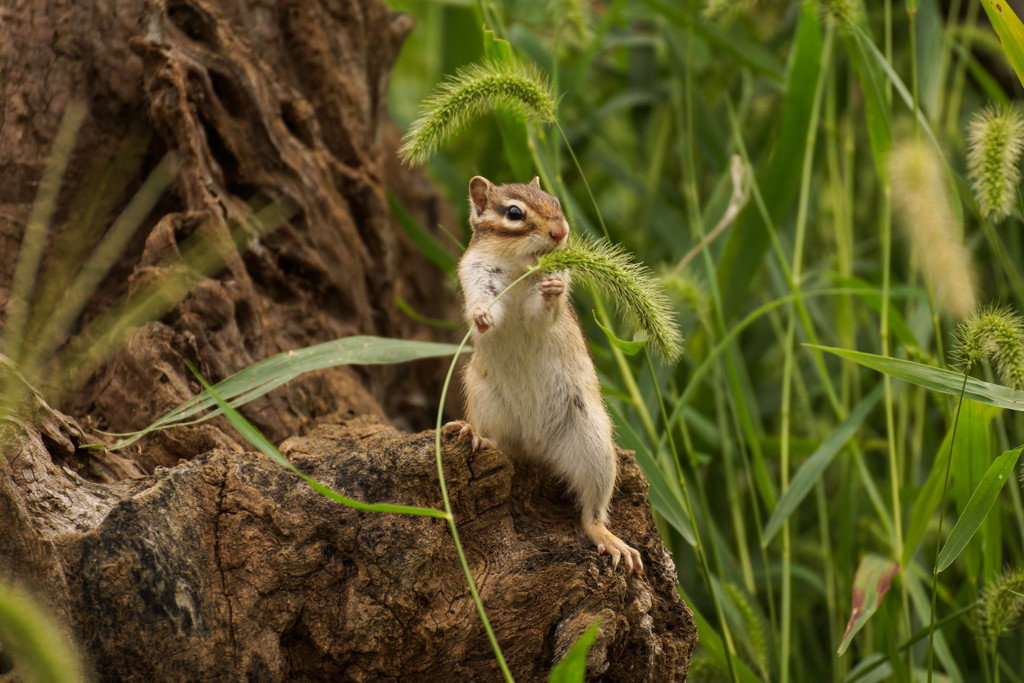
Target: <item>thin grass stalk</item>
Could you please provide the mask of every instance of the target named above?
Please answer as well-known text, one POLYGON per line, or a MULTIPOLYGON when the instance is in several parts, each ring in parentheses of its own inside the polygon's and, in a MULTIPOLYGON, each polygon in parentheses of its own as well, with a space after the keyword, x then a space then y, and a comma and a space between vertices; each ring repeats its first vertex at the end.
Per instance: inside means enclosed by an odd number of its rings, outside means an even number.
POLYGON ((162 195, 177 173, 178 163, 175 153, 168 153, 155 168, 80 269, 77 275, 46 320, 41 331, 33 342, 35 348, 28 357, 25 368, 35 376, 35 366, 51 356, 62 341, 94 292, 122 252, 128 241, 162 195))
POLYGON ((916 32, 917 0, 906 0, 909 29, 909 42, 911 77, 912 110, 913 128, 915 137, 919 135, 920 127, 918 119, 919 103, 919 80, 916 45, 916 32))
MULTIPOLYGON (((714 392, 716 421, 722 444, 721 459, 725 471, 726 495, 732 515, 731 514, 736 549, 744 582, 745 589, 752 595, 756 595, 757 591, 751 559, 744 515, 742 513, 742 501, 736 486, 737 479, 733 463, 733 448, 729 447, 729 428, 727 416, 734 413, 727 407, 721 391, 714 392)), ((666 435, 671 431, 666 427, 666 435)), ((755 503, 754 512, 758 511, 755 503)))
MULTIPOLYGON (((947 13, 944 19, 944 29, 942 33, 942 44, 937 72, 937 83, 947 83, 947 75, 953 53, 954 34, 952 28, 959 18, 962 0, 951 0, 947 13)), ((953 129, 948 128, 949 121, 940 112, 938 118, 941 126, 944 121, 947 125, 947 133, 952 134, 959 122, 953 122, 953 129)), ((948 102, 940 99, 935 111, 943 112, 948 102)), ((940 98, 946 98, 945 89, 939 89, 940 98)), ((953 134, 946 137, 953 138, 953 134)))
POLYGON ((1017 300, 1024 302, 1024 281, 1018 268, 1018 264, 1007 252, 1005 244, 993 225, 992 221, 985 218, 980 218, 979 222, 990 249, 995 255, 1001 266, 1017 300))
MULTIPOLYGON (((505 681, 510 682, 514 680, 480 598, 461 543, 447 489, 441 452, 441 439, 443 412, 452 377, 459 358, 472 333, 472 326, 464 336, 448 369, 439 401, 435 430, 435 457, 444 508, 458 557, 472 597, 505 681)), ((501 291, 487 307, 487 311, 513 287, 533 273, 536 269, 532 267, 501 291)))
MULTIPOLYGON (((780 679, 781 683, 788 683, 789 679, 791 642, 792 636, 792 580, 790 522, 788 517, 781 528, 781 594, 780 679)), ((792 311, 787 326, 784 350, 783 373, 783 380, 780 415, 781 421, 780 452, 780 496, 788 490, 789 476, 790 405, 793 368, 793 353, 795 326, 792 311)))
MULTIPOLYGON (((725 619, 724 611, 714 589, 704 547, 700 540, 699 529, 689 498, 688 491, 667 419, 664 424, 672 447, 673 457, 684 498, 687 516, 694 530, 696 550, 704 580, 721 625, 723 636, 727 646, 726 653, 729 670, 733 681, 739 681, 733 660, 736 651, 729 626, 725 619)), ((656 430, 629 365, 620 349, 611 344, 611 350, 635 405, 647 430, 656 455, 659 441, 656 430)), ((581 177, 603 232, 608 238, 608 230, 601 211, 576 155, 564 131, 556 119, 554 123, 581 177)), ((594 301, 603 324, 609 325, 609 320, 600 297, 595 296, 594 301)), ((664 405, 660 397, 660 389, 654 381, 659 398, 659 405, 665 418, 664 405)))
MULTIPOLYGON (((770 311, 791 302, 796 303, 800 301, 820 296, 840 296, 854 293, 859 290, 847 288, 831 288, 827 289, 805 292, 800 296, 791 294, 774 300, 760 306, 731 328, 708 353, 704 360, 692 372, 686 387, 680 395, 670 418, 670 424, 674 425, 681 419, 683 409, 693 398, 697 390, 701 385, 700 381, 710 371, 718 357, 725 353, 740 333, 770 311)), ((870 500, 887 534, 892 534, 892 523, 880 493, 871 473, 866 467, 856 441, 851 441, 851 450, 870 500)))
MULTIPOLYGON (((711 580, 711 573, 707 558, 705 547, 702 541, 699 527, 696 523, 690 498, 681 467, 681 462, 671 429, 666 427, 665 431, 681 485, 686 513, 692 524, 699 566, 717 616, 722 626, 722 632, 727 644, 726 656, 728 669, 733 682, 739 682, 733 659, 734 655, 731 632, 726 620, 723 607, 711 580)), ((654 388, 663 424, 668 425, 668 416, 649 350, 645 346, 644 354, 654 388)))
MULTIPOLYGON (((958 57, 951 87, 943 90, 950 94, 946 111, 946 120, 949 133, 949 139, 955 140, 960 139, 958 132, 960 121, 960 113, 965 87, 968 64, 965 55, 970 55, 972 51, 973 35, 969 32, 961 32, 963 42, 962 51, 958 51, 958 57)), ((963 26, 975 26, 977 22, 979 9, 982 3, 969 0, 963 26)))
POLYGON ((936 608, 938 575, 938 557, 941 547, 943 519, 943 510, 951 471, 952 455, 960 413, 968 376, 968 369, 964 370, 964 380, 956 407, 950 443, 950 448, 939 507, 939 524, 936 538, 935 559, 933 567, 931 590, 932 594, 931 607, 928 630, 928 640, 927 683, 932 683, 934 660, 934 639, 936 608))
POLYGON ((79 101, 71 101, 66 107, 54 139, 50 154, 45 164, 22 240, 19 256, 15 266, 5 318, 2 351, 17 365, 21 363, 24 340, 34 290, 49 228, 55 209, 63 176, 68 164, 79 131, 87 114, 86 105, 79 101))
MULTIPOLYGON (((901 478, 898 463, 897 445, 895 440, 894 399, 891 376, 883 373, 884 399, 889 473, 890 477, 890 500, 892 508, 892 539, 893 555, 897 564, 902 563, 903 547, 902 512, 900 490, 901 478)), ((890 196, 891 185, 887 177, 883 182, 881 201, 882 267, 881 317, 879 331, 882 356, 891 356, 891 345, 889 325, 889 317, 891 284, 892 214, 890 196)), ((901 579, 900 584, 901 603, 906 620, 904 625, 909 636, 911 620, 906 582, 901 579)), ((908 652, 908 666, 912 668, 912 661, 908 652)))
MULTIPOLYGON (((798 293, 797 284, 793 276, 772 218, 769 213, 755 175, 751 173, 751 195, 768 232, 776 259, 791 292, 798 293)), ((825 363, 823 354, 817 350, 813 350, 815 365, 833 411, 840 421, 846 418, 825 363)), ((726 100, 731 125, 733 142, 748 168, 753 168, 740 132, 740 125, 731 102, 726 100)), ((819 345, 818 338, 810 314, 798 296, 795 300, 803 331, 811 345, 819 345)), ((823 42, 822 59, 826 62, 830 59, 833 36, 833 29, 829 25, 823 42)), ((817 119, 811 121, 808 129, 817 127, 817 119)))
MULTIPOLYGON (((812 123, 807 130, 804 156, 802 160, 801 176, 792 260, 791 277, 797 295, 801 291, 804 244, 806 235, 810 187, 823 92, 824 77, 828 70, 821 68, 816 85, 810 119, 812 123)), ((795 335, 798 315, 791 305, 784 344, 783 381, 781 402, 780 481, 780 495, 785 493, 789 484, 792 385, 794 373, 795 335)), ((781 625, 780 682, 785 683, 789 682, 792 629, 792 583, 790 522, 788 517, 782 527, 781 625)), ((823 54, 828 54, 828 48, 823 43, 823 54)), ((831 41, 831 31, 826 36, 826 41, 831 41)))

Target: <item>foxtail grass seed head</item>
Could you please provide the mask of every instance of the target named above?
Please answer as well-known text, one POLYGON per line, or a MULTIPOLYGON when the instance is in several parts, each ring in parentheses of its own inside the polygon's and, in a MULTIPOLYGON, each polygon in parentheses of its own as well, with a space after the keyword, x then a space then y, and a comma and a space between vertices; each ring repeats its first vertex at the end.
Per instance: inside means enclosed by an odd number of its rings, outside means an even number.
POLYGON ((972 314, 976 308, 975 279, 971 255, 963 243, 953 217, 943 171, 943 162, 930 143, 923 140, 909 139, 894 146, 889 159, 893 202, 905 232, 914 263, 922 272, 927 286, 937 307, 957 320, 972 314))
POLYGON ((955 352, 959 364, 965 373, 983 359, 991 358, 997 374, 1004 385, 1019 389, 1024 387, 1024 321, 1008 307, 988 307, 960 323, 957 328, 955 352))
POLYGON ((819 0, 819 4, 828 15, 845 30, 849 31, 858 23, 861 10, 861 4, 860 0, 819 0))
POLYGON ((707 0, 704 5, 703 14, 706 19, 714 21, 725 19, 731 19, 736 16, 750 10, 757 0, 707 0))
POLYGON ((687 269, 679 270, 666 268, 659 273, 658 278, 671 298, 682 304, 687 309, 695 313, 700 314, 706 310, 708 303, 706 285, 699 277, 687 269))
POLYGON ((1019 566, 1008 570, 986 585, 979 600, 978 621, 982 631, 990 644, 994 644, 1000 636, 1021 625, 1024 620, 1024 567, 1019 566))
POLYGON ((590 43, 593 37, 593 33, 590 27, 590 10, 588 0, 550 0, 548 7, 549 13, 554 20, 555 25, 563 29, 562 37, 568 43, 576 47, 581 47, 590 43))
POLYGON ((421 104, 419 117, 413 124, 403 140, 399 153, 403 160, 412 165, 424 163, 436 150, 470 121, 489 110, 502 109, 515 112, 530 121, 549 122, 555 119, 556 100, 546 80, 536 68, 523 64, 512 64, 487 61, 465 68, 438 86, 434 93, 421 104))
POLYGON ((597 241, 574 237, 567 248, 546 253, 538 257, 538 267, 545 272, 570 269, 575 279, 588 283, 612 296, 618 306, 626 312, 636 327, 647 332, 651 343, 662 358, 670 362, 677 358, 681 350, 682 338, 664 290, 646 267, 634 261, 621 246, 611 244, 605 240, 597 241))
POLYGON ((968 126, 968 174, 972 181, 975 195, 984 217, 999 221, 1009 215, 1020 179, 1019 164, 1024 142, 1024 117, 1015 105, 989 106, 974 114, 968 126))

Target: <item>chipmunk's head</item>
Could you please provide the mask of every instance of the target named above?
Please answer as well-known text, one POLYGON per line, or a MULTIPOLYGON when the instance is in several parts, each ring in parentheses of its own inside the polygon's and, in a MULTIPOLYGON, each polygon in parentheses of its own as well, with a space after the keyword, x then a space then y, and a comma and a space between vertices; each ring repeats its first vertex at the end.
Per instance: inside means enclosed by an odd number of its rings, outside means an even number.
POLYGON ((569 226, 562 213, 559 200, 540 188, 539 178, 535 177, 529 184, 514 183, 495 185, 481 176, 475 176, 470 182, 469 188, 470 204, 470 220, 474 241, 486 241, 520 256, 529 257, 564 247, 567 241, 569 226))

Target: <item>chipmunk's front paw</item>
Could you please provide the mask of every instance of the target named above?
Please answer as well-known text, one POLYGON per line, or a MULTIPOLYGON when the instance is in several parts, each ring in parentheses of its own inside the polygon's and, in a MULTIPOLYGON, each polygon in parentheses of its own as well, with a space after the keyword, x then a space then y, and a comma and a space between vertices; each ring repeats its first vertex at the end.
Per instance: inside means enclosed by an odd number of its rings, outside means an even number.
POLYGON ((541 294, 546 300, 553 300, 564 292, 565 288, 565 284, 561 277, 554 275, 546 278, 539 283, 538 287, 541 294))
POLYGON ((483 333, 494 326, 494 319, 492 314, 484 304, 477 304, 473 310, 472 314, 472 318, 478 332, 483 333))
POLYGON ((442 433, 446 435, 456 434, 456 439, 459 440, 466 437, 471 437, 471 448, 474 453, 485 447, 490 448, 497 448, 496 444, 490 440, 475 433, 469 423, 460 420, 447 423, 442 427, 442 433))

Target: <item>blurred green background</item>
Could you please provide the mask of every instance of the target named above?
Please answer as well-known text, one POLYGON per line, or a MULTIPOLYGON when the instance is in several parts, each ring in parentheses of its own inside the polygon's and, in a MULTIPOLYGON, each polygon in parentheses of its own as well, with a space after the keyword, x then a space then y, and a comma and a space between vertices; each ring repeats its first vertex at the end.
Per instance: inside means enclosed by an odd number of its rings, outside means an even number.
MULTIPOLYGON (((1014 626, 1024 610, 1024 504, 1009 455, 1024 443, 1019 411, 984 405, 900 379, 911 367, 884 361, 913 360, 947 380, 960 369, 954 352, 958 327, 980 335, 993 320, 1008 325, 1008 344, 1024 344, 1010 313, 978 318, 996 303, 1019 312, 1024 294, 1021 203, 1016 176, 1021 130, 1012 127, 988 174, 970 169, 968 123, 987 105, 1011 106, 1021 89, 1009 60, 987 17, 986 0, 831 2, 645 0, 601 2, 392 2, 417 20, 393 73, 389 110, 404 131, 440 82, 485 57, 484 26, 509 43, 514 58, 538 66, 559 98, 557 124, 531 123, 501 128, 494 113, 471 119, 425 166, 459 212, 457 224, 441 226, 465 244, 467 180, 478 173, 496 182, 527 182, 536 171, 560 198, 575 232, 612 238, 652 268, 671 295, 687 343, 683 358, 673 367, 617 352, 594 322, 595 301, 584 290, 575 296, 622 446, 635 449, 651 483, 652 507, 676 564, 681 593, 698 616, 701 635, 691 680, 1022 680, 1024 649, 1014 626), (976 531, 933 585, 937 554, 959 521, 976 531), (1005 220, 980 209, 974 186, 985 181, 1010 187, 1005 220), (810 345, 835 347, 879 356, 888 375, 810 345), (994 480, 997 467, 1004 473, 983 511, 970 498, 994 480)), ((980 359, 970 372, 993 386, 1009 382, 980 359)), ((615 334, 627 340, 635 332, 619 320, 615 334)))

